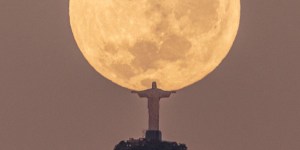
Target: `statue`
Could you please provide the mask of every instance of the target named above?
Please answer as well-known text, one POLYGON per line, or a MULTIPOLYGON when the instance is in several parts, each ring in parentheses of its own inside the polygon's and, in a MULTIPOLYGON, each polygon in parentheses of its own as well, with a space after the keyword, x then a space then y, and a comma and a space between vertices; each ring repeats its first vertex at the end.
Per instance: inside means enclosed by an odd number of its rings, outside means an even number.
POLYGON ((145 138, 134 139, 132 138, 126 141, 122 141, 117 144, 114 149, 115 150, 187 150, 187 148, 185 144, 181 144, 176 142, 167 141, 163 141, 161 132, 159 129, 159 102, 161 98, 165 98, 170 97, 171 93, 176 93, 176 91, 165 91, 157 88, 157 86, 156 82, 152 82, 152 88, 142 91, 131 91, 132 93, 136 93, 140 97, 144 98, 148 98, 148 102, 149 122, 149 129, 146 131, 145 138))
POLYGON ((161 98, 169 98, 172 93, 176 93, 176 91, 165 91, 158 88, 156 82, 154 82, 152 83, 152 87, 153 88, 142 91, 132 91, 132 93, 135 93, 139 95, 139 97, 146 98, 148 98, 148 104, 149 122, 149 129, 147 130, 154 131, 159 131, 159 102, 161 98))

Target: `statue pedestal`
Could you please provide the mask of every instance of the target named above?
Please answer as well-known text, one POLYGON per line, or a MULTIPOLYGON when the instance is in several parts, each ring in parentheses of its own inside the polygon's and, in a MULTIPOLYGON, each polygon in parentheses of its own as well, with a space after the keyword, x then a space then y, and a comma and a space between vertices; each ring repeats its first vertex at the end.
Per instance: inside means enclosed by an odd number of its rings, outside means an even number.
POLYGON ((145 139, 149 141, 162 141, 162 136, 161 131, 157 130, 147 130, 146 133, 145 139))

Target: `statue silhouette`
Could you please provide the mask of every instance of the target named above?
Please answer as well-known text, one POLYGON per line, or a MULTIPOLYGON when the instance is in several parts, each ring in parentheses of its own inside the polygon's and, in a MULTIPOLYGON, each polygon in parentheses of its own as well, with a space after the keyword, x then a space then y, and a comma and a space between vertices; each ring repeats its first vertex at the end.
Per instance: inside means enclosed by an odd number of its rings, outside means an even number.
POLYGON ((159 102, 161 98, 169 98, 172 93, 176 93, 176 91, 165 91, 158 88, 156 82, 152 82, 152 87, 153 88, 142 91, 132 91, 132 93, 134 93, 138 94, 139 97, 144 98, 148 98, 148 104, 149 124, 149 129, 147 130, 151 130, 158 131, 159 129, 159 102))
POLYGON ((161 98, 165 98, 170 97, 171 93, 176 93, 176 91, 165 91, 157 88, 157 86, 156 82, 152 82, 152 88, 142 91, 132 91, 132 93, 136 93, 140 97, 149 99, 148 100, 149 122, 149 129, 147 130, 145 134, 145 138, 134 139, 132 138, 126 141, 121 141, 120 143, 115 146, 114 150, 187 150, 187 148, 185 144, 181 144, 176 142, 168 141, 163 141, 161 132, 159 129, 159 102, 161 98))

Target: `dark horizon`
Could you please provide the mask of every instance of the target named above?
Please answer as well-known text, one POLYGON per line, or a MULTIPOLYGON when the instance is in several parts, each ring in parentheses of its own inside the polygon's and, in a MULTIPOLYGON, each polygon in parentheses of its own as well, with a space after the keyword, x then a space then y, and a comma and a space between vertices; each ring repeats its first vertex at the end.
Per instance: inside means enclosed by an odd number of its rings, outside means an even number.
MULTIPOLYGON (((0 150, 87 150, 112 149, 119 141, 130 138, 137 138, 143 136, 143 130, 147 129, 147 101, 131 94, 130 90, 122 88, 99 75, 87 62, 82 55, 76 44, 72 34, 69 21, 68 0, 61 0, 41 1, 37 0, 21 1, 12 0, 0 2, 0 36, 1 40, 0 49, 0 150)), ((279 1, 271 1, 247 0, 241 2, 241 19, 239 31, 235 42, 229 54, 218 68, 201 81, 179 91, 168 99, 161 101, 160 122, 163 139, 185 143, 190 150, 298 150, 300 146, 300 72, 299 68, 300 62, 300 26, 299 11, 300 1, 293 0, 279 1)))

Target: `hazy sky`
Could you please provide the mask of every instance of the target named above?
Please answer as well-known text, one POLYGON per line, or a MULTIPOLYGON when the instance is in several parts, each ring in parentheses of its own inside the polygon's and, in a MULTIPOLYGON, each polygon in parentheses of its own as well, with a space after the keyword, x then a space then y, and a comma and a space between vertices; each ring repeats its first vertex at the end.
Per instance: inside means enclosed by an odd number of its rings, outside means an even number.
MULTIPOLYGON (((68 0, 0 0, 0 150, 111 150, 119 141, 132 137, 137 138, 143 136, 143 130, 147 128, 147 117, 146 100, 138 98, 127 90, 116 85, 105 79, 93 70, 81 54, 73 38, 70 28, 68 14, 68 0)), ((229 55, 215 71, 203 80, 191 86, 180 91, 169 99, 163 100, 161 104, 161 127, 164 139, 186 143, 190 150, 298 150, 300 146, 300 66, 300 19, 299 0, 243 0, 240 29, 234 45, 229 55)))

